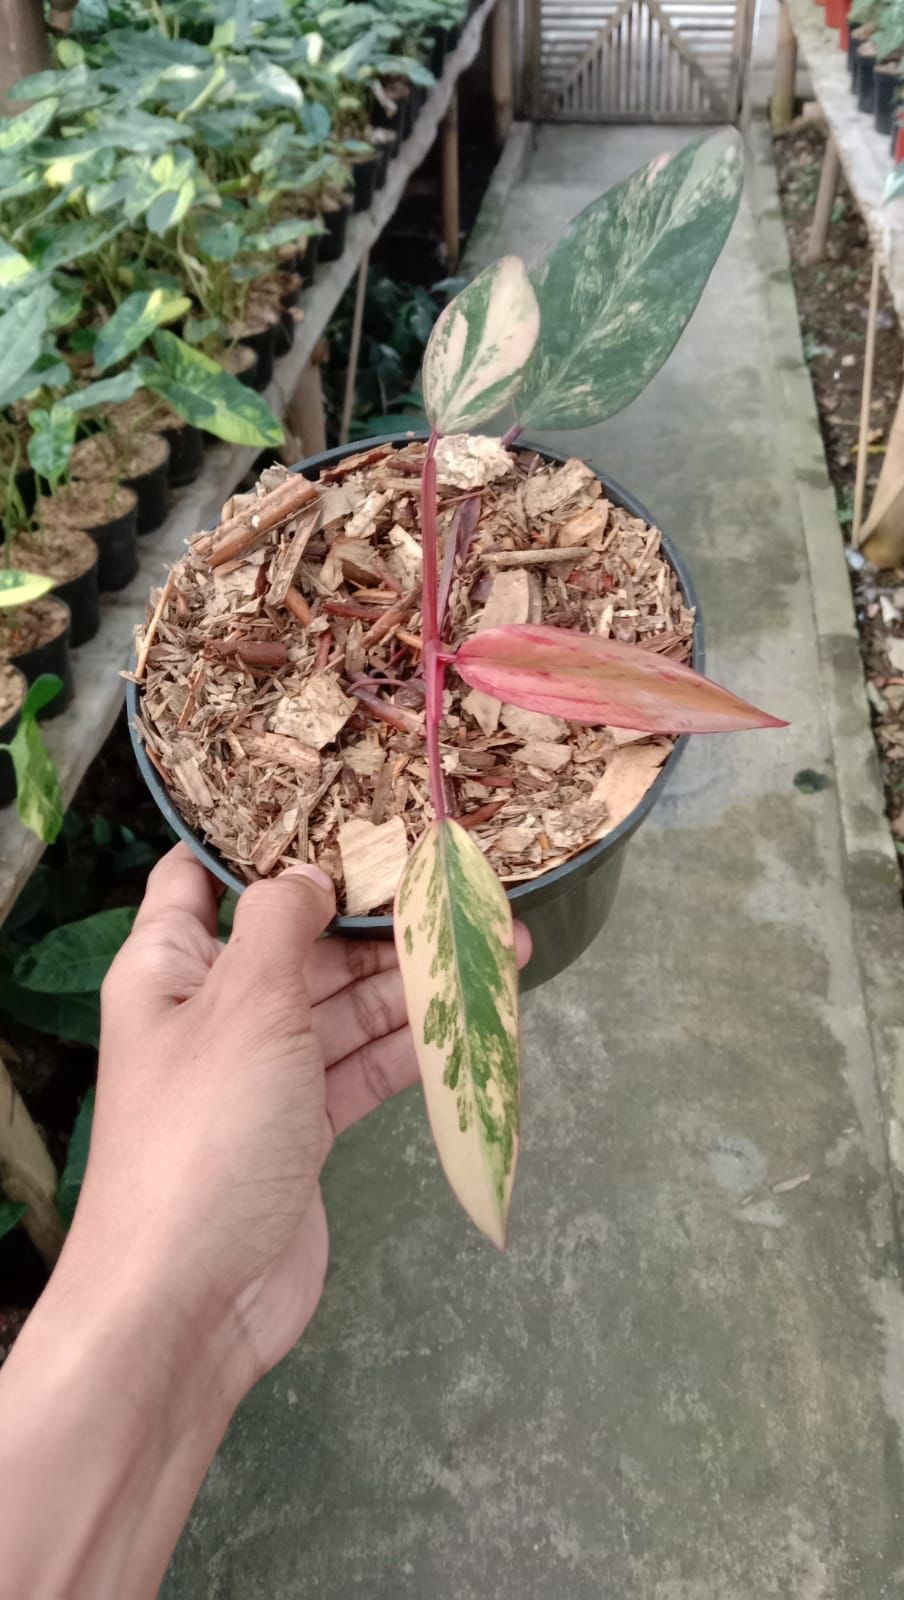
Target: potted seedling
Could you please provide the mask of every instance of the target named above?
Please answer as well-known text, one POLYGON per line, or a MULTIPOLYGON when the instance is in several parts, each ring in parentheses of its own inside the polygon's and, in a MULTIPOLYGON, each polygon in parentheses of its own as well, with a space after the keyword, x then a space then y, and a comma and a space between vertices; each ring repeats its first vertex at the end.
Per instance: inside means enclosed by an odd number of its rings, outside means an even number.
POLYGON ((389 932, 390 918, 349 914, 378 908, 396 890, 392 922, 432 1128, 450 1184, 472 1218, 498 1244, 503 1244, 518 1145, 518 1028, 512 902, 529 923, 553 915, 570 959, 582 948, 582 896, 614 833, 634 831, 675 734, 778 725, 686 665, 694 623, 687 589, 642 507, 583 463, 511 446, 523 424, 576 429, 628 405, 667 357, 692 311, 733 220, 742 183, 739 141, 731 133, 691 146, 640 171, 582 212, 530 277, 515 257, 483 271, 441 314, 426 350, 422 382, 431 435, 303 464, 299 476, 270 470, 254 495, 235 498, 217 531, 198 537, 161 592, 140 644, 128 700, 143 772, 169 820, 224 880, 239 886, 296 859, 315 859, 336 877, 348 932, 389 932), (510 402, 518 416, 503 442, 472 433, 510 402))
MULTIPOLYGON (((37 725, 38 718, 61 689, 60 680, 52 675, 40 676, 30 687, 20 671, 7 662, 0 661, 0 807, 6 806, 15 798, 20 820, 45 843, 53 843, 63 822, 64 806, 57 773, 37 725)), ((5 594, 9 593, 0 580, 0 608, 5 594)))
POLYGON ((55 716, 66 708, 72 696, 72 680, 69 650, 70 613, 65 602, 52 597, 53 579, 44 575, 25 572, 8 566, 0 569, 0 662, 18 669, 30 686, 45 675, 52 675, 58 682, 58 690, 41 705, 40 710, 44 716, 55 716))

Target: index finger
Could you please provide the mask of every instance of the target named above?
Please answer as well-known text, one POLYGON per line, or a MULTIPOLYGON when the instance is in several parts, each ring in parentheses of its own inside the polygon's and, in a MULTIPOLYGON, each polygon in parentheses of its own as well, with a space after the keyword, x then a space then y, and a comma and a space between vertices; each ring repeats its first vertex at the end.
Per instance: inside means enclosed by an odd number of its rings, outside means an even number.
POLYGON ((185 844, 180 842, 161 858, 149 875, 144 897, 135 919, 134 930, 142 931, 163 916, 171 917, 174 912, 185 914, 200 925, 206 933, 216 937, 218 898, 214 879, 185 844))

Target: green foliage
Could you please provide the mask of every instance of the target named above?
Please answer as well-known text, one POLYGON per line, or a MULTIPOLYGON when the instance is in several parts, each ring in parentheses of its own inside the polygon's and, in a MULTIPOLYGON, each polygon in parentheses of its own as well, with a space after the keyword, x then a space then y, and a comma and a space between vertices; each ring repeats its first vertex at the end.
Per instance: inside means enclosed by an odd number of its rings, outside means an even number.
POLYGON ((71 1225, 84 1178, 88 1158, 95 1102, 95 1091, 92 1087, 85 1096, 77 1115, 67 1150, 66 1161, 57 1192, 56 1205, 61 1222, 67 1231, 71 1225))
POLYGON ((17 787, 16 805, 20 821, 46 843, 53 843, 62 825, 64 806, 56 769, 44 743, 37 721, 39 712, 58 694, 62 686, 60 679, 52 674, 42 674, 31 686, 22 707, 16 732, 9 744, 0 747, 8 752, 15 771, 17 787))
POLYGON ((95 367, 101 372, 123 360, 144 344, 159 327, 177 320, 191 310, 191 300, 170 290, 157 288, 135 292, 123 300, 110 320, 101 329, 94 344, 93 355, 95 367))
POLYGON ((41 942, 20 958, 15 967, 15 981, 23 988, 58 995, 82 994, 99 990, 108 969, 131 929, 135 914, 133 907, 98 912, 92 916, 51 931, 41 942))
POLYGON ((145 386, 162 396, 189 422, 229 442, 261 447, 279 445, 283 436, 282 426, 263 399, 208 357, 171 333, 163 331, 154 335, 153 346, 158 358, 158 363, 142 363, 139 368, 145 386))
POLYGON ((0 1240, 14 1228, 25 1214, 26 1208, 24 1204, 0 1199, 0 1240))
POLYGON ((7 567, 0 569, 0 608, 12 608, 35 601, 48 593, 53 586, 53 579, 41 575, 28 573, 17 569, 7 567))

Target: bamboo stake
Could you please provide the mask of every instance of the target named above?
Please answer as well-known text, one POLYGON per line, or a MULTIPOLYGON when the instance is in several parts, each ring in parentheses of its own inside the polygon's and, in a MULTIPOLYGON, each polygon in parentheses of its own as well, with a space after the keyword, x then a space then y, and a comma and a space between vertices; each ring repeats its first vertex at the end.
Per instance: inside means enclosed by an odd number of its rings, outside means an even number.
POLYGON ((818 191, 806 250, 805 261, 809 266, 823 260, 826 241, 840 170, 840 162, 837 146, 830 133, 826 141, 818 191))
POLYGON ((300 377, 286 410, 286 424, 293 435, 301 441, 305 456, 317 454, 326 449, 326 430, 320 364, 326 359, 327 347, 326 340, 321 340, 315 348, 308 363, 300 377))
POLYGON ((339 440, 339 444, 346 444, 348 440, 353 409, 361 342, 364 309, 369 267, 369 251, 365 251, 361 261, 358 274, 349 349, 339 440))
POLYGON ((874 252, 867 321, 866 342, 858 446, 852 526, 852 544, 858 548, 862 521, 868 450, 868 437, 873 378, 876 324, 879 286, 879 256, 874 252))
POLYGON ((453 271, 457 268, 460 245, 459 178, 458 101, 456 88, 453 92, 441 126, 442 182, 442 207, 443 237, 449 270, 453 271))
POLYGON ((793 119, 797 58, 797 42, 786 3, 780 3, 778 14, 778 27, 775 57, 773 92, 770 108, 770 119, 773 132, 777 132, 788 126, 793 119))
POLYGON ((0 1187, 9 1200, 26 1205, 22 1224, 48 1268, 53 1268, 62 1247, 63 1231, 56 1208, 57 1173, 42 1137, 0 1058, 0 1187))
POLYGON ((24 109, 22 102, 6 100, 7 92, 22 78, 49 66, 50 60, 42 7, 33 0, 0 0, 0 110, 0 114, 12 115, 24 109))
POLYGON ((512 30, 511 0, 497 0, 491 23, 491 70, 496 144, 501 147, 505 143, 511 127, 513 111, 512 30))

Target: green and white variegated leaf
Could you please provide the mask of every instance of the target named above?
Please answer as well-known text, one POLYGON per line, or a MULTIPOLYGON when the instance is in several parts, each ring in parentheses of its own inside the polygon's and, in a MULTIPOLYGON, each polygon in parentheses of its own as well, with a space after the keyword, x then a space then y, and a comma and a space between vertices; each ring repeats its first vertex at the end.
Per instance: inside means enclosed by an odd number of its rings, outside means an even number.
POLYGON ((20 152, 33 142, 47 129, 56 114, 58 103, 56 99, 46 99, 31 105, 13 117, 0 119, 0 154, 8 155, 20 152))
POLYGON ((524 264, 519 258, 508 255, 485 269, 445 308, 434 327, 424 355, 422 384, 426 411, 433 428, 443 434, 468 431, 497 413, 515 393, 540 331, 540 313, 524 264))
POLYGON ((49 309, 55 293, 49 284, 44 283, 16 301, 0 318, 0 407, 10 404, 22 379, 31 371, 42 352, 42 343, 47 326, 49 309))
POLYGON ((21 282, 32 274, 36 270, 28 258, 13 248, 0 237, 0 288, 6 288, 21 282))
POLYGON ((57 402, 49 409, 39 409, 29 412, 30 435, 27 448, 29 462, 37 476, 55 488, 67 474, 77 426, 77 418, 73 410, 57 402))
POLYGON ((186 297, 165 289, 156 288, 130 294, 119 306, 111 318, 99 332, 93 350, 94 365, 99 372, 116 364, 141 346, 160 327, 182 317, 191 310, 191 301, 186 297))
POLYGON ((162 396, 189 422, 228 442, 263 447, 281 444, 284 430, 271 409, 261 397, 201 352, 169 332, 159 330, 152 338, 158 362, 141 359, 135 364, 144 385, 162 396))
POLYGON ((434 1140, 452 1190, 477 1226, 500 1248, 504 1246, 518 1147, 520 1080, 517 970, 511 912, 503 888, 470 835, 455 822, 447 819, 431 824, 409 858, 397 892, 394 915, 395 937, 409 1017, 434 1140))
POLYGON ((98 380, 66 395, 55 405, 54 410, 64 410, 75 413, 96 408, 100 406, 124 402, 131 398, 142 386, 141 376, 132 366, 111 378, 98 380))
POLYGON ((17 569, 5 567, 0 569, 0 608, 10 608, 33 602, 43 597, 52 589, 54 580, 43 575, 33 574, 17 569))
MULTIPOLYGON (((51 843, 57 838, 63 821, 65 807, 56 769, 44 743, 37 721, 38 714, 63 688, 60 678, 51 674, 43 674, 31 685, 22 708, 14 738, 5 747, 13 763, 17 786, 17 810, 21 821, 45 843, 51 843)), ((3 603, 3 574, 0 572, 0 604, 3 603)))
POLYGON ((732 129, 689 144, 673 155, 662 156, 605 193, 579 214, 531 277, 541 311, 541 331, 515 402, 520 422, 544 428, 584 428, 618 412, 636 398, 667 359, 691 315, 729 233, 738 206, 743 180, 742 142, 732 129))

